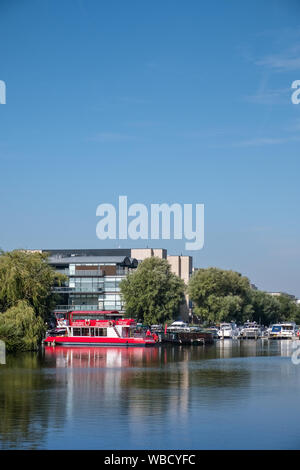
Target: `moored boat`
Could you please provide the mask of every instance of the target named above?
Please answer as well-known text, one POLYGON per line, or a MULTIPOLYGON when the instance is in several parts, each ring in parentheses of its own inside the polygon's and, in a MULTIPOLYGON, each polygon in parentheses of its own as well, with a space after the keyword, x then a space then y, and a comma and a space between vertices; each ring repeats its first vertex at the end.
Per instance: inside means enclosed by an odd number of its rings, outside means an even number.
POLYGON ((232 323, 227 323, 223 322, 225 323, 220 323, 220 328, 218 332, 218 335, 220 339, 228 339, 237 338, 239 331, 235 323, 231 322, 232 323))
POLYGON ((169 332, 174 331, 190 331, 190 328, 186 322, 180 321, 174 321, 171 325, 167 327, 167 329, 169 332))
POLYGON ((208 327, 204 329, 209 333, 211 333, 214 339, 218 339, 219 338, 218 331, 219 333, 219 329, 216 327, 208 327))
POLYGON ((256 339, 261 338, 262 334, 262 330, 261 326, 256 323, 255 321, 253 322, 247 321, 244 325, 240 332, 240 338, 245 339, 256 339))
POLYGON ((296 324, 292 322, 285 322, 287 323, 283 323, 273 324, 268 334, 269 339, 291 339, 296 338, 297 334, 296 329, 296 324))
POLYGON ((214 342, 213 335, 211 332, 206 331, 199 328, 198 330, 181 330, 173 331, 167 330, 163 336, 163 341, 169 343, 175 344, 198 345, 212 344, 214 342))
POLYGON ((136 333, 136 322, 132 319, 123 319, 119 312, 115 311, 68 311, 65 317, 57 318, 57 328, 47 333, 43 343, 47 345, 74 346, 150 346, 157 344, 151 334, 136 333))

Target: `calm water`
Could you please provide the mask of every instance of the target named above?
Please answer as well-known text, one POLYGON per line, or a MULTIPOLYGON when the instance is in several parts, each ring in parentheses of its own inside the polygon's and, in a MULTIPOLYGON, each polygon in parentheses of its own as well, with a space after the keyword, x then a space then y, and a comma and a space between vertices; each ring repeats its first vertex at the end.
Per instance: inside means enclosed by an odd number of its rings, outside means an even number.
POLYGON ((47 348, 41 353, 7 357, 7 364, 0 366, 0 449, 300 449, 300 365, 294 365, 291 360, 292 346, 290 341, 225 341, 212 346, 140 348, 47 348))

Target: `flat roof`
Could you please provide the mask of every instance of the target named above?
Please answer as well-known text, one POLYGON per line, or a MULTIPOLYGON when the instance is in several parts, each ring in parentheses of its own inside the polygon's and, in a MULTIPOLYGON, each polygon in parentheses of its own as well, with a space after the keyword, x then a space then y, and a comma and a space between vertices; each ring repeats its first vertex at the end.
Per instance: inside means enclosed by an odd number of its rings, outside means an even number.
POLYGON ((93 263, 97 264, 106 263, 112 263, 129 266, 133 265, 136 266, 138 261, 134 259, 127 256, 92 256, 94 255, 88 256, 71 256, 55 255, 51 255, 48 259, 48 263, 57 265, 72 264, 89 264, 93 263))
POLYGON ((70 257, 73 255, 76 256, 121 256, 126 257, 124 256, 131 257, 131 249, 75 249, 69 248, 67 249, 44 249, 40 250, 44 253, 47 252, 50 256, 59 255, 70 257))

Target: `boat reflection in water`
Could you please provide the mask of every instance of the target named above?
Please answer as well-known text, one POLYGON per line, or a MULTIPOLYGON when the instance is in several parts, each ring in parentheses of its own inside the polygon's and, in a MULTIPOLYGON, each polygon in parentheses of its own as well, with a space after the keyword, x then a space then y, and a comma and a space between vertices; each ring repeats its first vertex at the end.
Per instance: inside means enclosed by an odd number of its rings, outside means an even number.
POLYGON ((54 358, 56 367, 72 367, 81 368, 79 367, 98 368, 129 367, 143 361, 149 362, 159 355, 157 348, 146 348, 142 347, 128 348, 108 346, 109 347, 71 347, 59 346, 53 347, 47 346, 45 349, 45 358, 54 358))
POLYGON ((65 390, 66 416, 68 420, 81 420, 83 415, 89 415, 92 422, 101 414, 103 421, 112 419, 110 410, 114 409, 113 416, 127 416, 130 422, 140 423, 144 422, 145 417, 158 419, 162 426, 165 419, 176 420, 180 414, 181 425, 187 424, 194 387, 198 388, 209 403, 214 402, 214 408, 224 394, 224 388, 235 388, 250 381, 248 373, 240 370, 220 369, 214 361, 206 360, 220 357, 219 351, 213 350, 207 355, 209 348, 199 348, 199 346, 174 346, 167 345, 158 348, 88 347, 45 347, 45 359, 47 364, 55 368, 56 380, 65 390), (159 400, 154 399, 155 394, 159 396, 159 400), (81 397, 85 397, 84 403, 81 397))
POLYGON ((300 388, 300 370, 288 357, 293 352, 292 341, 266 341, 260 340, 217 341, 210 347, 161 345, 153 348, 96 347, 79 346, 67 347, 45 347, 40 353, 32 354, 8 355, 6 367, 0 367, 0 449, 146 449, 164 449, 247 448, 299 448, 299 418, 296 412, 298 396, 294 392, 300 388), (277 413, 276 417, 281 426, 274 426, 273 414, 275 408, 277 413))

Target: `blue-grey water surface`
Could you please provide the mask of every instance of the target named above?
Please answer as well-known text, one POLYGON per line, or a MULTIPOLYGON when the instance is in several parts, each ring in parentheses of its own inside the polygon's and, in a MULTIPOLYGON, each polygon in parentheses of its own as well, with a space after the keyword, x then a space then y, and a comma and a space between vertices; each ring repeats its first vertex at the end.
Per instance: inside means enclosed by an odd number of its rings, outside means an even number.
POLYGON ((46 348, 38 353, 25 353, 15 356, 7 355, 7 365, 0 365, 0 449, 300 449, 300 365, 295 365, 291 359, 293 350, 291 341, 225 341, 209 346, 164 346, 149 348, 46 348))

